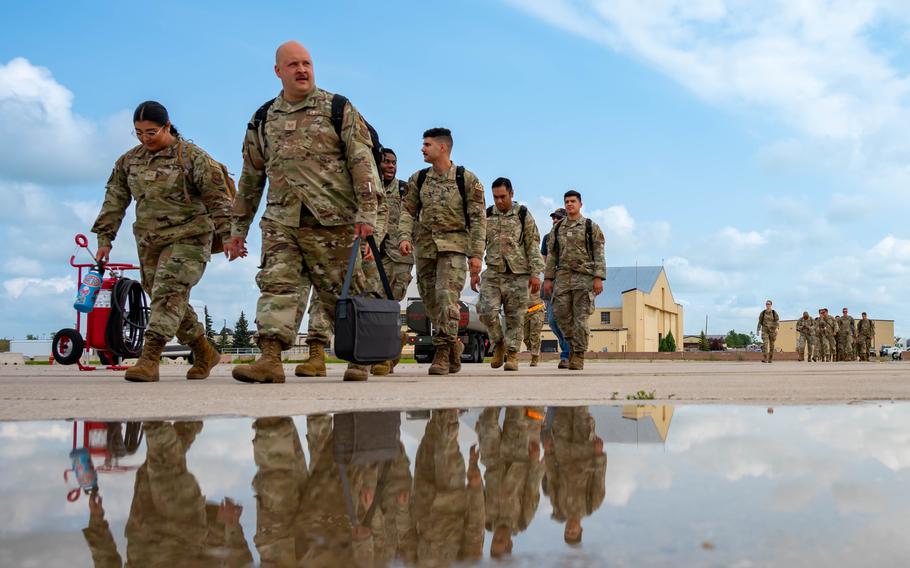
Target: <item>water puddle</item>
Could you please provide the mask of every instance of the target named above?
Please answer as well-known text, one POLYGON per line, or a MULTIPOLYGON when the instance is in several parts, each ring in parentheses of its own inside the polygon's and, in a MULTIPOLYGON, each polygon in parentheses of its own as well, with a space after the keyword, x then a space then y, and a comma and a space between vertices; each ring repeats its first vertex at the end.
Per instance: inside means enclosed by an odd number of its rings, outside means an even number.
POLYGON ((77 421, 0 423, 0 566, 449 566, 673 566, 900 565, 910 557, 910 542, 905 535, 910 519, 910 404, 786 407, 628 405, 593 407, 534 407, 365 413, 266 418, 122 423, 77 421))

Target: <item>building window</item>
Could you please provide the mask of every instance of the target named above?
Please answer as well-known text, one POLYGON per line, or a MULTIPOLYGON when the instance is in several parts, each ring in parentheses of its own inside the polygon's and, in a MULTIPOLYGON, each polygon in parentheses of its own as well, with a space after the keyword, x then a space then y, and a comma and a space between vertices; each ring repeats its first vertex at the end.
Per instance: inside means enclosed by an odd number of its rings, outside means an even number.
POLYGON ((610 324, 611 322, 611 313, 608 311, 603 311, 605 312, 601 312, 601 324, 610 324))

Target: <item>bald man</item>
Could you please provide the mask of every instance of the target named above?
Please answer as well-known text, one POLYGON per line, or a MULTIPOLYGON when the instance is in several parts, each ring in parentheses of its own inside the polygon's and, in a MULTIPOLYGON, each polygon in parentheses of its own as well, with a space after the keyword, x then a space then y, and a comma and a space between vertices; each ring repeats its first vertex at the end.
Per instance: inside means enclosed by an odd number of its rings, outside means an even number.
MULTIPOLYGON (((249 123, 243 146, 243 168, 234 205, 230 259, 245 255, 245 240, 268 181, 268 198, 262 221, 262 256, 256 280, 261 292, 257 305, 256 340, 263 354, 253 365, 237 365, 232 372, 237 381, 259 383, 283 383, 285 379, 280 353, 295 343, 299 321, 297 314, 302 301, 301 292, 309 280, 330 322, 334 322, 334 306, 341 292, 347 261, 356 235, 364 238, 373 233, 382 186, 372 154, 371 137, 365 122, 349 100, 316 87, 313 60, 305 46, 291 40, 278 47, 274 70, 283 87, 278 96, 261 106, 249 123), (333 108, 339 110, 341 121, 333 121, 333 108)), ((343 376, 345 380, 367 380, 369 368, 351 363, 343 376)), ((366 283, 358 261, 354 273, 351 296, 367 288, 366 283)), ((309 339, 310 357, 324 357, 325 337, 309 339)))

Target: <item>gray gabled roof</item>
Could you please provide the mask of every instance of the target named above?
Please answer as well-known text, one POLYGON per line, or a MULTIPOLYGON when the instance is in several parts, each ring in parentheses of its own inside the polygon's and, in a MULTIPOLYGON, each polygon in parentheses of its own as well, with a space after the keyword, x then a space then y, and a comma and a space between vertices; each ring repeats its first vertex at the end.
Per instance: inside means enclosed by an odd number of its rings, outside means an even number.
POLYGON ((650 293, 664 267, 658 266, 622 266, 620 267, 607 267, 607 275, 603 291, 596 299, 596 308, 622 307, 622 293, 632 289, 638 289, 646 293, 650 293))

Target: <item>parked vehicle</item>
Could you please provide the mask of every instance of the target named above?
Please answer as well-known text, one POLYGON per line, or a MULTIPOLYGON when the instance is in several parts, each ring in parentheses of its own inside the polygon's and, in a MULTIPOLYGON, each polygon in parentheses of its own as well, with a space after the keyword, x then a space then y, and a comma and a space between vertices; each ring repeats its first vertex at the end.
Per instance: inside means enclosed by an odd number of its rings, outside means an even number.
MULTIPOLYGON (((482 363, 484 358, 492 354, 492 347, 485 325, 480 321, 476 311, 476 305, 463 301, 460 301, 461 315, 459 326, 459 337, 465 348, 461 357, 462 362, 482 363)), ((426 315, 426 309, 422 301, 418 299, 411 299, 406 311, 408 328, 417 335, 409 337, 409 343, 414 346, 414 355, 417 362, 424 363, 431 362, 436 352, 432 342, 433 329, 431 323, 426 315)))

